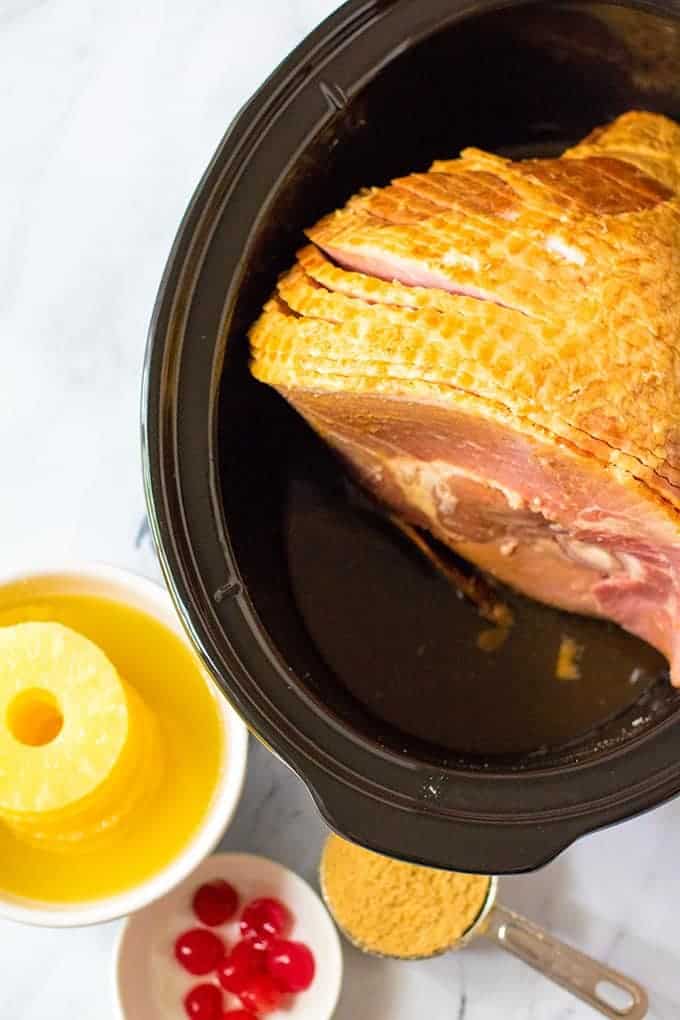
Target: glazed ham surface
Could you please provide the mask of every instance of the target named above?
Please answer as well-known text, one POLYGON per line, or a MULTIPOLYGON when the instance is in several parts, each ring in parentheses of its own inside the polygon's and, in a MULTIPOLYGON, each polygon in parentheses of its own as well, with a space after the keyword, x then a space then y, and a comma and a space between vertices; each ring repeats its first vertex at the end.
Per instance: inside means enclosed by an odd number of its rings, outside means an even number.
POLYGON ((251 330, 252 370, 258 379, 275 387, 340 454, 368 491, 403 520, 424 528, 467 559, 533 598, 579 613, 607 617, 657 647, 670 661, 672 681, 680 687, 680 352, 680 126, 661 116, 633 111, 594 132, 560 158, 515 162, 474 149, 378 189, 365 190, 307 231, 309 240, 251 330))

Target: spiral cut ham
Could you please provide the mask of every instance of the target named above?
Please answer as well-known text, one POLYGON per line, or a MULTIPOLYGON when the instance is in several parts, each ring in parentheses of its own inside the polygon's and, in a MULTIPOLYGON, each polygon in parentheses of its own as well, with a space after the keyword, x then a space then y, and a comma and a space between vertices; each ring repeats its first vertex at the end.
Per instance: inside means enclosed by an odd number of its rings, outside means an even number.
POLYGON ((402 520, 423 528, 473 563, 534 599, 575 612, 608 618, 656 647, 670 661, 672 682, 680 687, 680 415, 680 127, 665 117, 635 110, 598 129, 559 158, 515 162, 473 148, 381 188, 368 189, 306 231, 309 239, 250 332, 253 375, 276 389, 340 455, 370 493, 402 520))

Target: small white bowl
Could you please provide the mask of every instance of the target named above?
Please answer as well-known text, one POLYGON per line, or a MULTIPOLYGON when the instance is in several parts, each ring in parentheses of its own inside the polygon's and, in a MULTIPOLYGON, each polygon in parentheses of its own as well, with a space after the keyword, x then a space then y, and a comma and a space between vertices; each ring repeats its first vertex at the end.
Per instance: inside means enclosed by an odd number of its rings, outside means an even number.
MULTIPOLYGON (((206 674, 206 683, 213 691, 225 730, 225 759, 211 803, 200 827, 178 855, 155 875, 125 892, 104 898, 76 903, 55 903, 12 896, 3 892, 0 883, 0 917, 33 925, 52 927, 70 927, 105 922, 139 910, 166 894, 190 874, 214 850, 234 813, 240 797, 246 768, 248 737, 246 726, 212 684, 206 674)), ((145 612, 169 628, 190 646, 166 589, 141 576, 104 564, 70 564, 38 568, 0 577, 0 594, 5 587, 19 583, 26 586, 27 598, 59 593, 87 594, 111 599, 145 612)))
MULTIPOLYGON (((295 919, 290 938, 305 942, 313 952, 316 963, 315 979, 309 989, 296 995, 285 1008, 268 1014, 266 1020, 329 1020, 336 1007, 342 980, 342 952, 337 930, 322 900, 303 879, 276 862, 254 855, 223 853, 205 859, 195 873, 167 896, 126 921, 120 934, 115 962, 114 979, 117 1020, 186 1020, 182 999, 193 985, 206 982, 217 983, 215 976, 192 977, 174 961, 173 950, 175 938, 189 928, 200 926, 191 909, 193 893, 203 883, 220 877, 232 883, 239 893, 241 906, 253 898, 273 896, 282 900, 290 909, 295 919)), ((239 938, 236 920, 214 929, 230 947, 239 938)), ((225 994, 225 1009, 238 1008, 238 1000, 225 994)))

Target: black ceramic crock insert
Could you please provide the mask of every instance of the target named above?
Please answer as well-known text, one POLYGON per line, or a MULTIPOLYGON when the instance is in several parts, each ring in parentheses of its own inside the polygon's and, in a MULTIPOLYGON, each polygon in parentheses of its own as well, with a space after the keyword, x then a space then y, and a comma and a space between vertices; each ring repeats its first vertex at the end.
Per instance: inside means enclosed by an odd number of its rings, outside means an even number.
POLYGON ((145 477, 150 514, 163 567, 183 620, 216 680, 256 733, 302 776, 330 824, 351 838, 382 851, 432 865, 498 873, 537 867, 584 833, 650 807, 680 790, 680 698, 669 686, 660 657, 614 627, 516 600, 518 626, 505 647, 493 654, 478 653, 474 638, 481 622, 390 528, 351 504, 337 462, 280 398, 248 376, 246 330, 302 240, 302 228, 367 184, 380 184, 471 144, 516 155, 555 152, 626 109, 640 106, 680 117, 680 10, 674 1, 623 6, 397 0, 346 3, 280 66, 233 123, 193 198, 168 262, 151 327, 143 394, 145 477), (552 668, 561 633, 585 645, 582 680, 557 682, 552 668))

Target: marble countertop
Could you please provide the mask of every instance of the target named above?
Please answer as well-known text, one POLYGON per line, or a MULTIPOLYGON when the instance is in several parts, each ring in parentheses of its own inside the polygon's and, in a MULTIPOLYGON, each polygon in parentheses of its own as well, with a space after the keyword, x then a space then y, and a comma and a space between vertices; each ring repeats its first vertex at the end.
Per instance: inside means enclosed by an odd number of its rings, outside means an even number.
MULTIPOLYGON (((0 411, 0 562, 5 570, 51 559, 94 558, 159 576, 145 521, 140 469, 138 414, 140 373, 148 319, 162 268, 185 204, 232 115, 274 65, 336 4, 329 0, 193 0, 0 0, 0 344, 3 366, 0 411)), ((569 940, 643 981, 650 989, 653 1020, 676 1020, 680 1014, 680 942, 677 919, 680 902, 680 799, 638 819, 583 840, 540 873, 502 882, 503 900, 569 940)), ((479 941, 466 951, 426 963, 402 964, 373 960, 346 949, 346 981, 336 1020, 584 1020, 596 1014, 514 960, 479 941)), ((117 924, 70 931, 39 930, 0 922, 0 1017, 9 1020, 110 1020, 109 979, 117 924)), ((223 846, 266 853, 312 879, 325 830, 303 785, 264 749, 254 744, 245 795, 223 846)))

